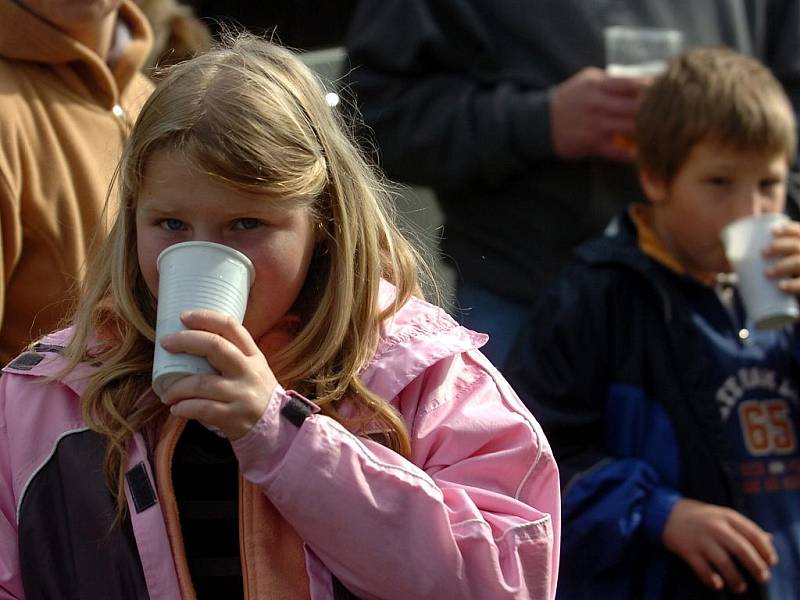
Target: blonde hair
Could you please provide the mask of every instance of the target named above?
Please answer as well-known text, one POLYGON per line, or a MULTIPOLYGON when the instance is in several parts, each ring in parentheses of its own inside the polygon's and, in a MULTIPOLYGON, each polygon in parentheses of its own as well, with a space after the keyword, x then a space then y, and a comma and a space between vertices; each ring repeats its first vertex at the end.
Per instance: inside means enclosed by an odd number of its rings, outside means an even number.
POLYGON ((782 153, 791 161, 795 155, 796 141, 795 120, 792 107, 781 85, 768 68, 756 60, 726 48, 699 48, 688 51, 672 60, 666 72, 649 87, 644 96, 636 117, 636 136, 639 166, 668 181, 677 173, 695 145, 704 139, 746 150, 782 153))
POLYGON ((291 342, 269 360, 280 383, 310 397, 321 407, 323 413, 352 426, 368 423, 379 426, 389 446, 404 455, 410 452, 408 434, 401 416, 386 402, 368 390, 359 379, 359 372, 368 364, 377 347, 380 321, 396 311, 412 294, 419 295, 418 275, 424 266, 416 251, 394 225, 386 186, 358 152, 339 116, 326 104, 322 87, 315 77, 290 51, 248 34, 236 34, 207 53, 171 68, 145 105, 133 129, 118 170, 120 210, 105 245, 90 268, 74 319, 75 333, 65 352, 69 369, 88 359, 99 364, 81 400, 86 423, 108 439, 106 470, 121 515, 125 511, 124 480, 126 450, 133 435, 166 414, 159 401, 145 401, 150 384, 156 304, 141 275, 136 252, 135 210, 147 163, 156 151, 167 150, 185 157, 211 177, 230 187, 263 195, 265 202, 285 205, 306 202, 323 233, 296 308, 301 317, 301 327, 291 342), (394 302, 381 312, 377 301, 381 277, 398 287, 394 302), (349 418, 339 414, 343 399, 347 401, 349 418))

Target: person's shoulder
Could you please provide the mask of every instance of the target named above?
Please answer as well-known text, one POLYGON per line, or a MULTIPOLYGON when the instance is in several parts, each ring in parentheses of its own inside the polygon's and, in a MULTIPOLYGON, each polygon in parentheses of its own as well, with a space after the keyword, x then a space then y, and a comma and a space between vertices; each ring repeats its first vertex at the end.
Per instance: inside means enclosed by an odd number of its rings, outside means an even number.
MULTIPOLYGON (((413 340, 423 342, 432 337, 457 339, 468 346, 481 346, 485 341, 485 335, 474 332, 462 326, 442 308, 416 296, 411 296, 408 300, 382 322, 380 336, 380 350, 389 348, 401 343, 408 343, 413 340)), ((386 308, 394 299, 397 289, 391 284, 382 280, 380 291, 381 308, 386 308)))
POLYGON ((529 345, 531 337, 544 344, 550 344, 553 338, 565 330, 576 333, 608 326, 611 331, 635 313, 637 305, 650 301, 653 287, 652 268, 647 258, 625 232, 613 228, 585 242, 576 249, 572 258, 564 266, 556 277, 542 291, 534 303, 529 317, 520 335, 529 345))
POLYGON ((613 292, 619 287, 630 288, 634 280, 649 280, 653 275, 653 268, 650 260, 638 246, 636 234, 628 218, 624 215, 620 215, 609 223, 604 231, 588 239, 576 247, 571 258, 561 270, 549 289, 564 293, 564 290, 578 290, 595 295, 606 292, 613 292))
POLYGON ((24 138, 31 136, 38 118, 37 113, 41 98, 40 91, 43 85, 47 85, 49 75, 43 72, 47 67, 0 57, 0 122, 3 133, 0 137, 0 151, 4 154, 16 154, 28 144, 24 138))
POLYGON ((67 329, 43 338, 8 363, 2 370, 0 381, 0 426, 37 430, 40 426, 45 425, 57 432, 61 427, 82 422, 79 401, 81 386, 86 374, 79 368, 65 372, 66 361, 61 354, 72 330, 67 329))
POLYGON ((533 305, 533 312, 538 312, 544 307, 563 311, 572 307, 580 311, 589 301, 593 305, 613 295, 622 288, 628 287, 627 281, 632 274, 627 267, 619 262, 599 260, 599 256, 593 257, 590 249, 586 255, 573 257, 564 265, 555 278, 543 290, 533 305))
MULTIPOLYGON (((377 348, 371 360, 362 373, 362 380, 368 385, 378 385, 378 379, 391 380, 393 393, 419 375, 427 368, 447 358, 479 348, 486 342, 488 336, 470 330, 462 326, 442 309, 420 298, 412 296, 381 323, 377 348)), ((383 310, 390 306, 396 296, 396 287, 383 280, 380 290, 380 305, 383 310)))
MULTIPOLYGON (((73 334, 72 328, 67 328, 52 333, 40 339, 18 355, 2 368, 2 374, 17 375, 33 378, 43 378, 53 380, 64 380, 70 378, 64 374, 67 362, 63 355, 63 351, 73 334)), ((92 367, 81 363, 75 371, 85 370, 80 367, 92 367)))
POLYGON ((41 64, 30 61, 18 60, 11 58, 0 56, 0 87, 4 92, 0 97, 4 102, 17 99, 17 94, 30 86, 25 83, 33 79, 40 79, 47 82, 51 77, 50 68, 41 64))
MULTIPOLYGON (((21 61, 17 61, 0 57, 0 101, 0 107, 4 107, 3 110, 8 107, 22 105, 29 99, 29 81, 33 75, 33 65, 27 65, 21 61)), ((0 119, 9 121, 13 121, 14 115, 3 116, 2 111, 0 111, 0 119)))
POLYGON ((63 362, 61 354, 70 337, 71 329, 65 329, 51 333, 25 349, 2 368, 2 373, 10 373, 49 376, 57 372, 58 365, 63 362))

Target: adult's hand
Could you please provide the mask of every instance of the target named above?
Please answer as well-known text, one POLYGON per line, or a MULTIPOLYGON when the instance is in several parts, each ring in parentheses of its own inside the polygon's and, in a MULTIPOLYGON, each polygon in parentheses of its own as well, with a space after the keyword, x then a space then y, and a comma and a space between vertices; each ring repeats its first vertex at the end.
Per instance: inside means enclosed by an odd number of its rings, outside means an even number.
POLYGON ((771 540, 771 536, 752 521, 734 510, 724 507, 689 499, 681 499, 674 506, 662 533, 663 545, 687 562, 701 580, 712 589, 719 590, 726 586, 735 593, 744 593, 748 587, 738 568, 746 568, 757 581, 764 582, 769 579, 769 568, 777 563, 777 554, 771 540))
POLYGON ((643 92, 650 83, 652 79, 609 77, 604 70, 594 67, 586 67, 557 86, 551 95, 551 127, 553 143, 556 155, 564 159, 578 159, 590 157, 600 157, 616 161, 631 162, 635 159, 635 150, 632 145, 619 142, 633 137, 635 118, 643 92))

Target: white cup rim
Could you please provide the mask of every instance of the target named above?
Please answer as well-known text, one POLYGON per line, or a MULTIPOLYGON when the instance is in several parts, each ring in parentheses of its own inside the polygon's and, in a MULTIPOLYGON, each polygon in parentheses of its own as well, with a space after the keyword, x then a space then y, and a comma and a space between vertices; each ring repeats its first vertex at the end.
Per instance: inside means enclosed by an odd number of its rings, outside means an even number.
POLYGON ((243 253, 229 246, 209 241, 196 240, 176 243, 169 246, 162 251, 157 258, 156 268, 159 273, 162 259, 169 253, 175 250, 194 246, 207 247, 227 254, 240 262, 246 267, 248 274, 248 285, 252 285, 255 277, 255 270, 251 260, 243 253))
POLYGON ((774 225, 788 221, 789 217, 784 212, 769 212, 756 215, 749 215, 735 219, 722 228, 720 235, 723 244, 727 245, 729 238, 735 230, 739 229, 747 224, 755 221, 764 222, 770 222, 774 225))

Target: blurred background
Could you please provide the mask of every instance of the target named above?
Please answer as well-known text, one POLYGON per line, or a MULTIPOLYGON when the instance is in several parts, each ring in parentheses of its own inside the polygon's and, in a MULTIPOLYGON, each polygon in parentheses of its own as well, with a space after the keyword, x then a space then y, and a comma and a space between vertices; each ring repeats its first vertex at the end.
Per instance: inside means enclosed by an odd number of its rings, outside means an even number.
POLYGON ((240 2, 221 0, 185 0, 184 4, 191 6, 197 16, 207 23, 214 34, 218 31, 221 24, 238 24, 257 34, 276 32, 281 43, 302 50, 311 50, 340 45, 343 40, 356 0, 328 0, 324 2, 317 0, 298 0, 279 2, 240 2))

